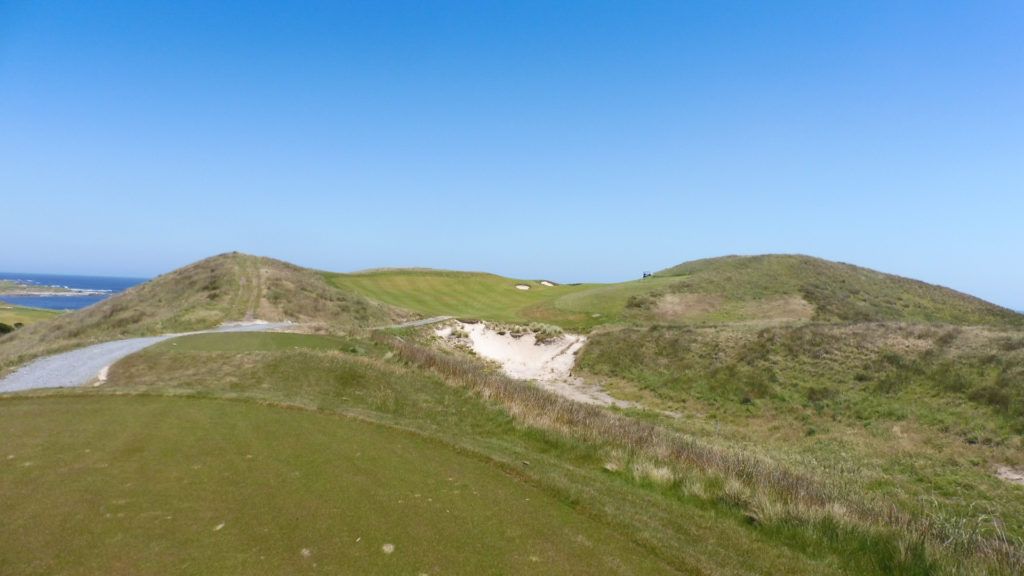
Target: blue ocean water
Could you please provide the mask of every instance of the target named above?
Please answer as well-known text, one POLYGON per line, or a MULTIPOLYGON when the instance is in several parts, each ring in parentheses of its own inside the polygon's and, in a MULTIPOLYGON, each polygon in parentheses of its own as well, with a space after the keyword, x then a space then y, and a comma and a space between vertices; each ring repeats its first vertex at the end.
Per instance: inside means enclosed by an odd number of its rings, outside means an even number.
POLYGON ((136 285, 147 281, 149 279, 139 278, 88 276, 0 272, 0 280, 7 280, 23 284, 35 286, 64 288, 89 292, 83 293, 71 293, 66 295, 46 296, 0 296, 3 301, 14 305, 61 310, 75 310, 89 306, 136 285))

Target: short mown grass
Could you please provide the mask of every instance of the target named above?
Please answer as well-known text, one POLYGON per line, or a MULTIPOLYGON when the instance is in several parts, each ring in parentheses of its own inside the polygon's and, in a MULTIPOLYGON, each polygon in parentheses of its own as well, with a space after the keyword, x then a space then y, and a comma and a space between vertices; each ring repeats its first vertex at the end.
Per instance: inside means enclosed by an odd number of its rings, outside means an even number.
POLYGON ((670 574, 676 572, 627 538, 563 504, 554 497, 492 465, 416 434, 351 419, 247 403, 184 398, 98 396, 0 400, 0 435, 6 439, 0 455, 0 525, 0 574, 291 574, 314 573, 403 574, 670 574))
POLYGON ((327 278, 337 286, 350 289, 377 301, 429 316, 449 315, 458 317, 524 324, 539 322, 557 325, 565 329, 586 331, 598 325, 620 321, 630 295, 648 292, 665 282, 653 279, 615 284, 583 284, 547 286, 539 281, 518 280, 482 273, 424 270, 387 270, 350 274, 326 274, 327 278), (517 289, 519 285, 530 286, 529 290, 517 289))
POLYGON ((47 309, 30 307, 12 305, 0 301, 0 323, 14 327, 19 324, 25 326, 39 322, 60 316, 65 312, 47 309))

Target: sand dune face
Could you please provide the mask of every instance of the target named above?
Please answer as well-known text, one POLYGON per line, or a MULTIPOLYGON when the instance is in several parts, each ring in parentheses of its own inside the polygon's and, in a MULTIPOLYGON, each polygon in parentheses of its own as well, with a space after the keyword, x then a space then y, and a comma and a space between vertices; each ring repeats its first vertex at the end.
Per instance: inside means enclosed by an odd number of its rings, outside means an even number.
MULTIPOLYGON (((543 388, 580 402, 602 405, 627 405, 627 403, 613 398, 596 387, 584 385, 582 379, 572 375, 577 353, 586 343, 585 335, 567 334, 538 343, 534 334, 528 333, 515 337, 510 333, 501 334, 483 322, 470 324, 458 323, 459 330, 468 335, 468 344, 479 356, 499 363, 506 374, 513 378, 533 381, 543 388)), ((437 335, 446 338, 450 338, 454 330, 449 326, 438 330, 437 335)))

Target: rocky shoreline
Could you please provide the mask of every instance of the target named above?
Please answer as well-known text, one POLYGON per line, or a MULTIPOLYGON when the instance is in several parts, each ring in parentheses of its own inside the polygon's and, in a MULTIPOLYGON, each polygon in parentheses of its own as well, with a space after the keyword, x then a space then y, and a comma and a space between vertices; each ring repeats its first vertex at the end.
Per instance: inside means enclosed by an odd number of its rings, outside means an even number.
POLYGON ((52 286, 38 286, 18 283, 5 280, 0 280, 0 297, 7 296, 39 296, 43 297, 66 296, 105 295, 111 292, 107 290, 96 290, 67 288, 52 286))

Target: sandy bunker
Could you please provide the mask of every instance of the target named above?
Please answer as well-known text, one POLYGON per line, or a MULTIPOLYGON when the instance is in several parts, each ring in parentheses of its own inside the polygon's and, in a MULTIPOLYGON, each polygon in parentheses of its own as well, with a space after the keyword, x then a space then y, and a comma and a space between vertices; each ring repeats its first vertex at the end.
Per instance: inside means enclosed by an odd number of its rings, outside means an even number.
MULTIPOLYGON (((501 334, 483 322, 470 324, 457 322, 455 326, 468 335, 468 343, 479 356, 497 362, 508 376, 518 379, 535 381, 541 387, 568 398, 586 403, 602 405, 627 405, 627 403, 613 398, 596 387, 584 384, 583 380, 572 375, 576 355, 587 340, 583 335, 567 334, 538 343, 534 334, 528 333, 517 337, 508 332, 501 334)), ((437 335, 443 338, 451 338, 454 332, 451 325, 436 330, 437 335)))

